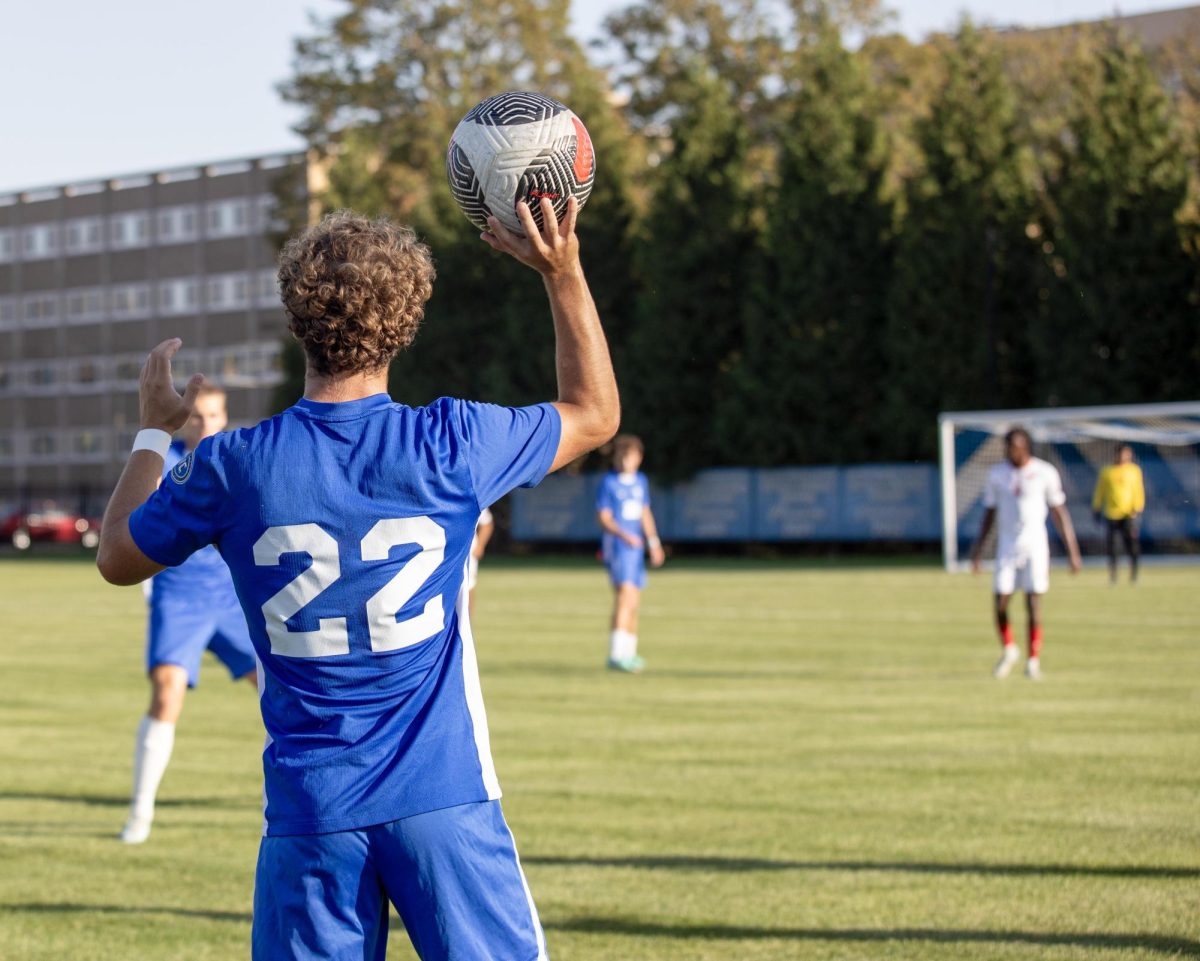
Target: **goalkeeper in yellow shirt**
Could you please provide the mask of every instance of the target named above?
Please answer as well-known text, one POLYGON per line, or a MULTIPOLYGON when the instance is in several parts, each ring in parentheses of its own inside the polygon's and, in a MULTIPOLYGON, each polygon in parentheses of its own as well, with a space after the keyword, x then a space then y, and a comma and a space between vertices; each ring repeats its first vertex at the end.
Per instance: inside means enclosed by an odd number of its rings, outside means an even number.
POLYGON ((1103 521, 1107 527, 1107 546, 1110 580, 1115 583, 1117 579, 1117 554, 1116 537, 1120 535, 1130 559, 1132 583, 1137 580, 1139 554, 1138 539, 1138 519, 1145 507, 1145 496, 1142 469, 1133 462, 1133 451, 1130 445, 1122 444, 1117 447, 1114 463, 1101 470, 1093 495, 1092 508, 1097 522, 1103 521))

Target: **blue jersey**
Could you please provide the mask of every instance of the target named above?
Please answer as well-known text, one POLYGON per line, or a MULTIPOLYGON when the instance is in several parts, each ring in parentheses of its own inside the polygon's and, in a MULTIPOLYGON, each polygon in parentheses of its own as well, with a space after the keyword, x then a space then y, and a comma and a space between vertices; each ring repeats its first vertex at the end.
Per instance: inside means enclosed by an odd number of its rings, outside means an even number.
MULTIPOLYGON (((207 605, 216 598, 234 600, 234 588, 229 569, 214 546, 208 546, 197 551, 183 563, 160 572, 151 581, 151 591, 160 598, 166 595, 178 600, 193 601, 198 604, 207 605)), ((172 442, 165 458, 164 482, 170 472, 188 454, 184 444, 177 440, 172 442)))
MULTIPOLYGON (((643 536, 642 520, 645 509, 650 503, 650 489, 646 476, 640 472, 630 475, 621 474, 610 470, 603 478, 596 497, 596 511, 610 510, 617 524, 621 529, 640 538, 643 536)), ((612 534, 605 532, 602 537, 606 556, 615 545, 626 546, 612 534)))
POLYGON ((229 566, 263 671, 262 714, 269 739, 264 754, 267 835, 308 834, 357 829, 454 805, 499 798, 462 586, 469 548, 480 510, 517 486, 533 486, 547 473, 557 450, 562 424, 551 404, 516 409, 445 399, 415 410, 380 395, 342 403, 301 402, 258 426, 209 437, 171 471, 170 478, 129 519, 131 534, 142 551, 157 563, 176 565, 207 544, 215 544, 229 566))

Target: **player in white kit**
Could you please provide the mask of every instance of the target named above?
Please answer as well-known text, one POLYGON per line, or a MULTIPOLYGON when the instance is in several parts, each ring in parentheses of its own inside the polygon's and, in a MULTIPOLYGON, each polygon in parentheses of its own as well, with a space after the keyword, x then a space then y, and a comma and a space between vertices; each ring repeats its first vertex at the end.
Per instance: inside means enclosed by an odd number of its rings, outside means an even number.
POLYGON ((1014 640, 1008 614, 1009 600, 1016 589, 1025 591, 1028 615, 1028 657, 1025 674, 1034 681, 1041 678, 1040 659, 1042 636, 1040 598, 1049 588, 1049 544, 1046 521, 1049 514, 1066 548, 1072 573, 1081 569, 1080 553, 1066 505, 1060 474, 1051 464, 1032 456, 1030 436, 1025 429, 1017 427, 1005 434, 1005 461, 991 468, 984 491, 985 514, 971 558, 973 571, 978 572, 983 544, 995 523, 998 528, 994 589, 996 622, 1003 651, 992 673, 999 679, 1007 676, 1019 658, 1019 650, 1014 640))

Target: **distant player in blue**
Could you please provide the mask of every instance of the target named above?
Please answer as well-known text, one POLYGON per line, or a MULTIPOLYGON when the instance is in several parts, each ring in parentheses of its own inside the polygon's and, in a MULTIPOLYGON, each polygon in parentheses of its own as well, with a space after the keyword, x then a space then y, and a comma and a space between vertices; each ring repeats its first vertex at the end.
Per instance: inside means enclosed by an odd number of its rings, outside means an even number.
POLYGON ((574 198, 560 226, 547 198, 540 232, 524 203, 517 209, 527 237, 517 237, 492 218, 482 239, 541 273, 557 338, 558 401, 525 408, 508 408, 444 398, 418 410, 392 402, 386 393, 388 364, 415 337, 434 278, 431 254, 409 229, 344 213, 332 215, 288 243, 280 257, 282 299, 307 361, 305 394, 295 406, 257 426, 208 438, 156 489, 169 432, 187 420, 199 382, 194 377, 181 398, 171 385, 170 362, 181 341, 169 340, 152 350, 141 377, 141 432, 106 512, 97 564, 112 583, 135 583, 214 543, 232 572, 261 667, 261 707, 268 738, 263 757, 266 801, 253 908, 254 959, 383 959, 390 900, 423 961, 530 961, 547 958, 542 930, 501 809, 463 586, 471 540, 481 509, 517 486, 528 486, 611 438, 620 417, 617 392, 605 339, 579 260, 574 198))
MULTIPOLYGON (((150 708, 140 721, 135 740, 133 786, 129 816, 119 838, 128 844, 144 843, 150 834, 158 788, 170 760, 177 725, 187 689, 198 684, 201 656, 209 649, 224 664, 233 678, 256 683, 254 650, 228 568, 215 548, 207 546, 181 565, 164 571, 148 582, 149 617, 147 631, 146 668, 152 689, 150 708)), ((224 430, 228 422, 224 390, 207 382, 198 389, 191 415, 169 450, 164 465, 164 476, 204 439, 224 430)))
POLYGON ((646 582, 644 557, 647 547, 653 567, 662 567, 665 557, 651 508, 649 482, 639 470, 644 454, 643 442, 635 435, 621 434, 614 440, 613 469, 604 476, 597 495, 596 506, 598 521, 602 531, 602 554, 614 591, 614 603, 607 664, 609 669, 633 673, 643 670, 646 662, 637 654, 640 596, 646 582))

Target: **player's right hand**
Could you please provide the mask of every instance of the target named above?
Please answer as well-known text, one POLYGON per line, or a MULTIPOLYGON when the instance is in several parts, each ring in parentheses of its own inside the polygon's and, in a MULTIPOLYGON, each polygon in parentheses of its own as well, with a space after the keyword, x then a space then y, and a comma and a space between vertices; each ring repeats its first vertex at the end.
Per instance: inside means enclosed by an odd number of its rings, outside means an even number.
POLYGON ((171 359, 183 344, 179 338, 172 338, 161 343, 151 351, 141 371, 139 389, 140 413, 140 426, 144 429, 161 429, 173 434, 186 423, 194 405, 197 393, 204 380, 203 374, 196 374, 191 377, 182 396, 175 389, 171 373, 171 359))
POLYGON ((979 556, 973 555, 970 562, 971 573, 975 575, 979 574, 981 570, 981 561, 979 556))
POLYGON ((516 213, 527 236, 521 237, 509 230, 494 216, 488 218, 489 231, 481 233, 480 237, 494 249, 504 252, 549 278, 566 274, 579 270, 579 241, 574 231, 579 207, 575 197, 569 197, 564 222, 559 224, 551 202, 547 197, 540 200, 543 225, 539 233, 528 205, 523 201, 517 204, 516 213))
POLYGON ((622 532, 621 539, 629 546, 633 548, 640 548, 643 543, 642 539, 638 536, 634 534, 626 532, 622 532))

